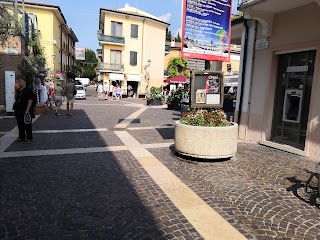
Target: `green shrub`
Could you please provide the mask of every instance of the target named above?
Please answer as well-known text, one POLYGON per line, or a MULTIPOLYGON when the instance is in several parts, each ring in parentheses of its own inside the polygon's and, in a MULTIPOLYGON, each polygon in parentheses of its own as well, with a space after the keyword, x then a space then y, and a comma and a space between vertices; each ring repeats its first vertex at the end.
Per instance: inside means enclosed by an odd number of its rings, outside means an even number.
POLYGON ((227 120, 226 115, 222 110, 208 109, 210 110, 195 109, 191 110, 191 111, 183 113, 180 119, 180 123, 182 124, 194 126, 199 126, 216 127, 229 126, 230 124, 227 120))
POLYGON ((147 99, 158 99, 163 100, 164 98, 164 94, 163 96, 162 90, 163 89, 159 88, 153 86, 153 87, 150 88, 150 92, 147 96, 147 99))

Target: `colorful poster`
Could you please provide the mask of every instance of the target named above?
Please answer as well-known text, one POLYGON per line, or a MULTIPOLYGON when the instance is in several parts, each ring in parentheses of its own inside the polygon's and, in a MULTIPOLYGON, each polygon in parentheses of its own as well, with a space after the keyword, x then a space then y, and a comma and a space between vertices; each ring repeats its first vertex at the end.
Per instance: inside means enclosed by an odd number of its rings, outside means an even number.
POLYGON ((231 27, 231 0, 184 0, 184 4, 182 24, 182 47, 181 54, 183 58, 201 59, 215 61, 230 61, 230 49, 231 27))
POLYGON ((196 90, 196 103, 206 103, 206 93, 205 89, 200 89, 196 90))

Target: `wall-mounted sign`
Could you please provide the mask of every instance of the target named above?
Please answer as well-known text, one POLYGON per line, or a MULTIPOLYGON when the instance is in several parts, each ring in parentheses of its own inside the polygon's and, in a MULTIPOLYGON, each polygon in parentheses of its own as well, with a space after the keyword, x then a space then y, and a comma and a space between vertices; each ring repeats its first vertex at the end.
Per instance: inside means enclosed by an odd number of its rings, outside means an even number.
POLYGON ((201 59, 205 60, 226 61, 230 61, 230 50, 231 28, 231 0, 216 1, 206 0, 183 0, 182 33, 182 45, 181 54, 183 58, 201 59))
POLYGON ((77 47, 75 49, 75 56, 76 60, 85 60, 85 48, 81 48, 77 47))
POLYGON ((17 48, 6 48, 5 51, 6 54, 9 55, 18 55, 19 51, 17 48))
POLYGON ((199 72, 193 72, 190 79, 191 83, 190 95, 191 99, 191 108, 221 108, 223 105, 224 88, 223 79, 223 72, 211 71, 201 71, 199 72))
POLYGON ((14 91, 15 79, 15 71, 5 71, 5 89, 6 107, 6 111, 9 112, 13 112, 13 105, 15 101, 14 91))
POLYGON ((307 72, 308 70, 308 65, 304 65, 306 66, 291 66, 287 67, 287 72, 307 72))
POLYGON ((260 39, 256 40, 255 47, 256 50, 260 50, 269 48, 269 38, 262 38, 264 39, 260 39))

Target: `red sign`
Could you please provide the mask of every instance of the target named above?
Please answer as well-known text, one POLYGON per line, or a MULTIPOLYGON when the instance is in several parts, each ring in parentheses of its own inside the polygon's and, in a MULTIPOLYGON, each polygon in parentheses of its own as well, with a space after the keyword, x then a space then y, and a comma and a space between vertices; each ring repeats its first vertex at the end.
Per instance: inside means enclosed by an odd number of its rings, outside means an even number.
POLYGON ((60 72, 58 70, 55 74, 56 78, 59 79, 60 79, 60 72))

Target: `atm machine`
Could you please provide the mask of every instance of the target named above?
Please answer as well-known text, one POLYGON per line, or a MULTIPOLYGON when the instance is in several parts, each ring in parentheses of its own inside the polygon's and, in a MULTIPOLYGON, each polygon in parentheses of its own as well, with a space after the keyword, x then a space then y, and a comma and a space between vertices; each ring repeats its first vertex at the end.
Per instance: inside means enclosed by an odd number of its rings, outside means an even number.
POLYGON ((285 92, 284 104, 283 109, 283 116, 282 120, 285 122, 298 123, 300 123, 301 119, 302 108, 303 96, 303 90, 299 89, 287 89, 285 92))

